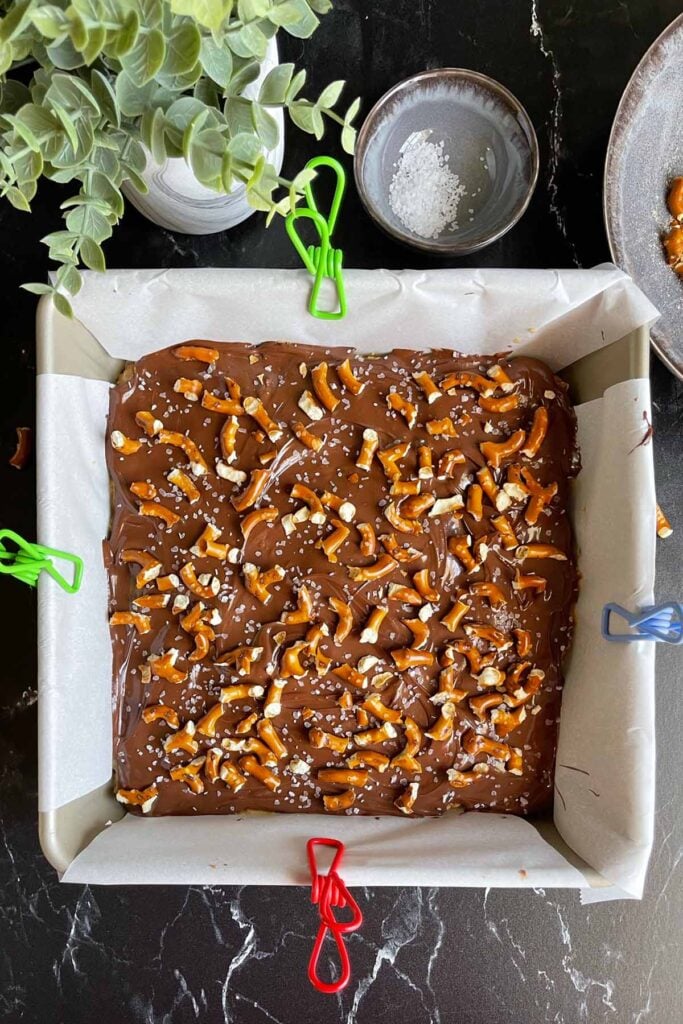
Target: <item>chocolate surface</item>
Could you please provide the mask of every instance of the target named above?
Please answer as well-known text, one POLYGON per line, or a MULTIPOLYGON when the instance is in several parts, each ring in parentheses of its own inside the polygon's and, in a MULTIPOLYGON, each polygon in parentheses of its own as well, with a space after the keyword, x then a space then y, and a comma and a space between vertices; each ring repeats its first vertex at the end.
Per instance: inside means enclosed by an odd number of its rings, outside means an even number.
POLYGON ((323 811, 323 796, 354 792, 353 805, 340 813, 403 813, 394 801, 419 784, 410 814, 438 814, 452 807, 530 814, 550 802, 562 683, 561 664, 570 642, 577 581, 567 503, 570 478, 578 471, 575 418, 563 385, 541 362, 526 358, 462 357, 449 351, 396 351, 380 357, 362 357, 350 351, 270 342, 258 347, 209 343, 220 354, 215 364, 179 359, 172 348, 144 357, 112 391, 108 439, 115 430, 142 445, 128 456, 108 443, 107 455, 114 488, 114 514, 106 554, 111 586, 111 611, 148 614, 150 631, 140 633, 131 625, 113 626, 115 764, 119 789, 140 791, 153 786, 150 814, 228 813, 246 810, 323 811), (266 470, 265 488, 256 504, 238 513, 232 503, 246 487, 216 474, 217 462, 226 466, 219 435, 227 417, 173 390, 179 377, 201 382, 202 390, 228 401, 225 377, 239 384, 241 401, 256 395, 282 435, 271 441, 247 412, 239 413, 233 470, 266 470), (268 718, 288 751, 267 768, 280 782, 274 792, 246 770, 244 749, 224 750, 222 740, 247 741, 260 737, 259 725, 240 735, 234 727, 253 712, 262 721, 271 681, 283 677, 283 653, 298 643, 304 675, 286 677, 279 712, 268 718), (434 505, 409 521, 410 496, 391 495, 387 470, 375 453, 368 472, 355 466, 367 427, 377 432, 380 452, 405 441, 409 451, 395 462, 402 481, 420 482, 420 493, 442 499, 461 494, 465 507, 434 515, 434 505), (134 606, 135 597, 158 594, 158 578, 179 573, 187 563, 218 581, 218 594, 202 599, 209 646, 203 659, 190 662, 197 636, 180 625, 199 599, 182 581, 170 591, 167 607, 149 610, 134 606), (414 721, 419 739, 414 761, 370 769, 362 787, 319 780, 319 769, 345 767, 354 754, 374 751, 392 760, 406 748, 406 718, 414 721), (524 430, 524 445, 491 468, 503 513, 515 535, 505 549, 499 509, 484 494, 480 519, 471 487, 487 460, 479 446, 503 441, 524 430), (309 504, 289 493, 296 484, 336 495, 353 506, 352 514, 330 507, 301 521, 286 536, 282 518, 309 504), (209 761, 195 765, 194 789, 168 773, 214 750, 247 780, 236 792, 226 781, 208 779, 209 761), (303 391, 317 392, 309 371, 323 360, 338 404, 314 421, 298 405, 303 391), (401 548, 417 552, 412 561, 397 561, 379 581, 352 580, 349 569, 372 565, 387 553, 380 538, 393 534, 401 548), (168 429, 191 437, 209 467, 206 473, 181 448, 147 435, 135 418, 145 410, 168 429), (141 712, 161 703, 176 711, 181 729, 191 720, 197 727, 188 749, 166 752, 163 744, 174 731, 162 718, 146 723, 141 712), (266 693, 223 704, 213 737, 201 733, 201 718, 220 702, 221 689, 236 685, 263 687, 266 693), (157 503, 181 517, 173 525, 139 512, 142 500, 129 489, 137 481, 155 485, 157 503), (364 748, 353 736, 383 726, 380 717, 358 708, 375 692, 398 720, 364 748), (271 598, 265 604, 245 587, 245 564, 263 572, 280 565, 283 578, 268 587, 271 598), (393 583, 415 590, 413 574, 427 568, 435 598, 408 604, 388 594, 393 583), (149 552, 163 565, 158 576, 138 591, 139 562, 122 562, 123 551, 149 552), (209 523, 218 528, 229 557, 197 556, 190 551, 209 523), (557 485, 534 524, 527 523, 531 502, 523 470, 535 486, 557 485), (453 373, 485 374, 498 364, 511 383, 463 379, 447 394, 440 384, 453 373), (342 644, 334 641, 338 621, 330 597, 350 605, 354 628, 342 644), (156 676, 154 658, 176 649, 175 671, 186 677, 178 684, 156 676), (303 585, 313 600, 309 622, 284 625, 282 616, 294 611, 303 585), (392 650, 431 652, 432 663, 399 671, 392 650), (536 454, 526 456, 538 407, 548 409, 547 432, 536 454), (243 676, 230 661, 229 652, 243 645, 262 650, 243 676), (360 639, 373 608, 387 608, 376 644, 360 639), (313 728, 348 740, 344 752, 310 744, 313 728), (363 390, 354 396, 334 368, 348 357, 363 390), (240 524, 252 511, 265 508, 277 510, 243 539, 240 524), (166 475, 178 467, 200 492, 193 503, 166 475), (361 555, 358 524, 372 524, 377 541, 374 555, 361 555), (551 545, 567 558, 519 557, 528 544, 551 545), (362 688, 334 673, 341 664, 355 668, 370 655, 377 663, 361 663, 362 688), (425 371, 441 391, 432 404, 412 375, 425 371), (453 632, 441 621, 459 598, 468 608, 453 632), (434 476, 418 479, 418 449, 430 447, 434 476), (449 539, 470 536, 462 557, 475 559, 471 572, 449 548, 449 539), (313 451, 292 432, 297 421, 325 443, 313 451), (431 435, 425 424, 450 417, 453 436, 431 435), (543 577, 545 590, 514 588, 518 575, 543 577), (392 501, 400 523, 413 522, 419 532, 404 534, 387 520, 392 501), (392 410, 386 399, 391 391, 415 406, 414 413, 392 410), (481 407, 506 397, 516 396, 516 407, 502 413, 481 407), (319 542, 349 532, 330 560, 319 542), (438 473, 443 454, 456 449, 460 454, 446 477, 438 473), (315 624, 325 625, 328 634, 307 649, 305 638, 315 624), (491 597, 472 585, 489 582, 500 590, 491 597), (427 623, 427 640, 420 643, 421 625, 405 626, 406 619, 427 623), (446 683, 456 695, 430 700, 446 683), (476 711, 476 698, 491 694, 490 706, 476 711), (172 613, 177 596, 190 598, 186 608, 172 613), (515 630, 530 631, 528 654, 515 630), (438 721, 447 739, 428 738, 438 721), (454 718, 443 722, 444 698, 454 718), (494 746, 478 750, 479 736, 494 746))

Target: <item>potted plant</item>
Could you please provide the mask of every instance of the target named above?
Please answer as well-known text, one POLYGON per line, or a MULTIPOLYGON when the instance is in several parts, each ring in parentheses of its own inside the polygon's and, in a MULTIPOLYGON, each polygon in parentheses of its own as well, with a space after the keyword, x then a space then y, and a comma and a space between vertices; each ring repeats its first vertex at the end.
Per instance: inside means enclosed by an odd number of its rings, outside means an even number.
POLYGON ((279 28, 296 37, 309 37, 332 5, 331 0, 59 0, 0 0, 0 193, 20 210, 29 211, 40 177, 74 185, 76 192, 62 203, 65 227, 43 238, 57 267, 54 284, 25 284, 35 294, 51 294, 61 313, 72 314, 66 293, 75 294, 81 285, 79 265, 100 271, 106 267, 102 246, 123 214, 125 192, 147 193, 149 177, 169 160, 179 166, 183 160, 199 185, 217 194, 242 190, 250 208, 267 212, 269 218, 289 210, 309 176, 304 171, 288 182, 274 164, 282 132, 275 115, 284 110, 299 128, 321 139, 327 118, 340 124, 343 148, 352 153, 355 137, 352 123, 360 103, 356 99, 342 116, 335 110, 344 82, 331 82, 314 102, 301 96, 307 72, 273 61, 274 40, 279 28))

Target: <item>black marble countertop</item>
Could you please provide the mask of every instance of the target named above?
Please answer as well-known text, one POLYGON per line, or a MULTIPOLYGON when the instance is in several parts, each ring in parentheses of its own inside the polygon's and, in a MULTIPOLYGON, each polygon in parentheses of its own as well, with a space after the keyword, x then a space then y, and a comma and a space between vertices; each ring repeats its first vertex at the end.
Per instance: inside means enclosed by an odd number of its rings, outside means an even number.
MULTIPOLYGON (((576 892, 389 889, 358 892, 366 924, 350 941, 354 975, 341 997, 320 996, 306 984, 305 965, 317 925, 305 889, 208 888, 98 888, 61 885, 40 852, 36 824, 36 648, 34 596, 25 588, 0 582, 3 653, 0 696, 0 1019, 48 1024, 229 1022, 233 1024, 307 1024, 313 1022, 488 1024, 611 1022, 617 1024, 676 1024, 683 1019, 682 877, 683 827, 680 652, 671 648, 657 651, 658 756, 656 837, 644 900, 583 907, 576 892)), ((340 0, 310 42, 288 41, 284 54, 311 67, 314 85, 344 76, 369 107, 392 83, 426 67, 459 66, 485 71, 508 86, 526 106, 538 131, 542 157, 540 182, 529 211, 509 235, 459 266, 590 266, 609 258, 601 211, 602 168, 610 125, 622 90, 642 53, 682 6, 675 0, 340 0)), ((32 423, 34 412, 34 300, 16 287, 48 270, 38 238, 57 227, 58 188, 42 191, 31 217, 0 207, 0 255, 4 304, 0 457, 1 523, 34 534, 35 480, 31 468, 20 474, 7 466, 16 425, 32 423)), ((227 234, 200 238, 173 235, 153 226, 131 210, 106 250, 110 266, 296 266, 281 223, 267 232, 259 215, 227 234)), ((679 470, 683 389, 654 358, 652 372, 658 498, 673 519, 674 535, 658 547, 658 596, 679 597, 682 524, 679 470)), ((394 245, 367 220, 351 192, 336 237, 352 267, 441 265, 394 245)), ((315 142, 290 130, 285 168, 295 171, 315 152, 315 142)))

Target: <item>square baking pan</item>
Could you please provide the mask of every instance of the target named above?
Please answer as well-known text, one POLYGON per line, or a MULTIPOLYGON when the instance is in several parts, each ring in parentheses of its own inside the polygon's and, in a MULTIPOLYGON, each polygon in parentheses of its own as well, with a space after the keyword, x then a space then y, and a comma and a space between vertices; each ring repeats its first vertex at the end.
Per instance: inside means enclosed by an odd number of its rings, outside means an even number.
MULTIPOLYGON (((60 874, 64 874, 83 851, 112 824, 126 815, 115 799, 112 779, 75 799, 39 812, 40 841, 46 857, 60 874)), ((39 305, 37 319, 37 373, 63 375, 110 383, 115 381, 125 363, 109 356, 97 339, 77 320, 67 320, 44 298, 39 305)), ((538 842, 531 850, 515 825, 521 821, 510 816, 476 815, 481 819, 506 818, 509 822, 509 847, 502 857, 501 877, 509 880, 510 860, 530 865, 529 870, 519 870, 519 886, 541 884, 533 870, 535 866, 546 884, 599 887, 611 884, 563 841, 551 817, 531 820, 538 842)), ((602 397, 606 390, 620 383, 649 376, 649 335, 646 327, 640 327, 617 341, 574 362, 558 374, 569 383, 573 404, 583 404, 602 397)), ((353 844, 353 828, 357 819, 330 818, 322 815, 287 815, 289 839, 293 846, 318 833, 335 834, 353 844)), ((278 815, 266 815, 258 821, 259 840, 247 834, 241 854, 242 859, 258 858, 259 841, 265 850, 278 840, 278 815)), ((425 835, 439 819, 422 819, 411 822, 382 819, 377 826, 377 843, 390 831, 393 848, 399 852, 409 826, 418 827, 425 835)), ((160 850, 169 819, 141 819, 128 816, 127 829, 145 828, 150 848, 160 850)), ((42 694, 39 704, 40 773, 50 772, 55 752, 50 751, 49 724, 42 694)), ((39 659, 54 658, 59 653, 42 644, 43 623, 50 614, 49 598, 41 584, 39 619, 39 659)), ((207 832, 224 829, 227 857, 237 823, 218 816, 205 823, 207 832)), ((262 868, 250 870, 246 879, 237 871, 230 881, 282 882, 265 864, 262 868)), ((471 871, 460 884, 496 885, 496 871, 471 871)), ((38 457, 39 525, 41 501, 54 501, 57 496, 43 492, 43 475, 38 457)), ((40 453, 42 435, 50 426, 39 403, 37 445, 40 453)), ((486 823, 482 821, 471 859, 476 863, 476 845, 491 842, 486 823)), ((304 862, 301 857, 301 872, 291 869, 286 880, 291 883, 305 882, 304 862)), ((352 884, 364 877, 361 869, 354 880, 352 858, 347 873, 352 884)), ((373 838, 363 839, 364 854, 372 855, 373 838)), ((202 870, 191 879, 198 882, 212 879, 202 870)), ((430 884, 431 879, 415 873, 415 884, 430 884)), ((127 882, 122 872, 107 878, 110 882, 127 882)), ((188 832, 188 860, 193 856, 191 836, 188 832)), ((375 878, 367 884, 383 884, 375 878)))

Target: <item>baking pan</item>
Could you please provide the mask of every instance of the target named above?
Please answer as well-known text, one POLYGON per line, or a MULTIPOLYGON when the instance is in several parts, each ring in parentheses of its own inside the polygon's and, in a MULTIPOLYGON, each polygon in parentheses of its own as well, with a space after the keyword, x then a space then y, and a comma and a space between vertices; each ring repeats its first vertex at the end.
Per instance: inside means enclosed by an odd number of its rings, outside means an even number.
MULTIPOLYGON (((39 303, 37 318, 37 374, 65 374, 113 383, 120 373, 123 363, 110 357, 95 338, 80 322, 67 319, 57 312, 47 297, 39 303)), ((112 822, 121 818, 125 813, 114 797, 113 784, 105 784, 78 798, 55 809, 39 813, 40 841, 46 857, 59 873, 63 873, 82 850, 112 822)), ((647 328, 641 327, 615 342, 572 363, 560 375, 569 383, 573 403, 580 404, 601 397, 606 389, 621 382, 649 376, 649 334, 647 328)), ((596 887, 608 885, 604 878, 568 848, 550 818, 532 822, 544 840, 582 874, 589 886, 596 887)), ((307 825, 310 831, 316 831, 320 818, 316 817, 307 825)), ((39 473, 38 486, 40 496, 41 482, 39 473)), ((40 772, 47 768, 41 763, 40 772)), ((39 657, 45 656, 41 647, 39 657)))

